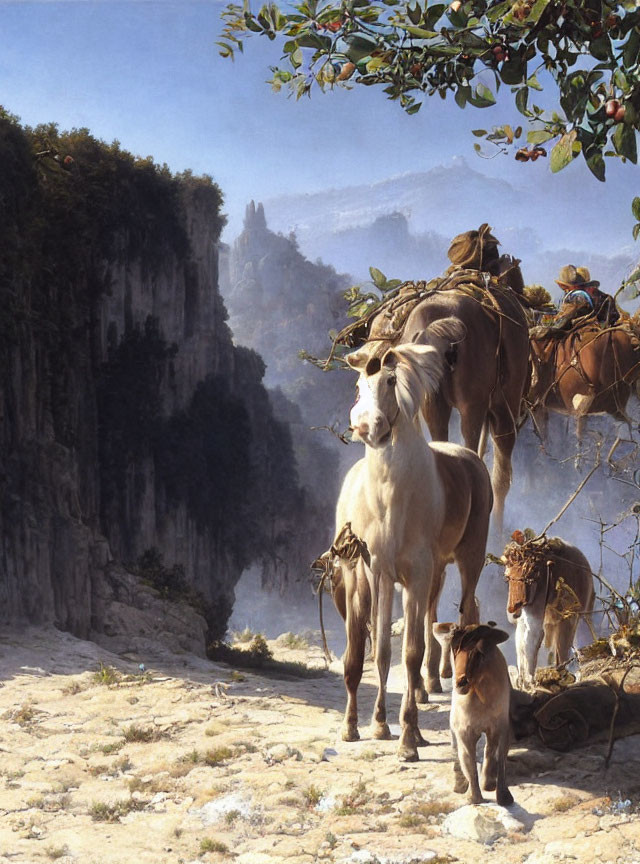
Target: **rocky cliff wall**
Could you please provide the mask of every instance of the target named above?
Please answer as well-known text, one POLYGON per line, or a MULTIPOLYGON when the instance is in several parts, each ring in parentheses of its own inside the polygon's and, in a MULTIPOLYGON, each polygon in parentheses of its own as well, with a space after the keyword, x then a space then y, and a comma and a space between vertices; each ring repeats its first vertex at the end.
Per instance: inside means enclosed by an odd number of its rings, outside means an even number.
POLYGON ((156 547, 169 565, 181 564, 188 585, 202 593, 212 637, 222 635, 233 600, 233 587, 247 563, 270 558, 272 525, 256 519, 265 500, 272 500, 273 481, 262 469, 266 458, 271 458, 289 490, 271 520, 293 524, 297 491, 295 467, 288 430, 274 419, 261 380, 265 368, 258 357, 233 346, 217 284, 217 244, 222 223, 220 190, 207 178, 174 177, 165 169, 94 140, 85 129, 62 135, 53 125, 26 131, 6 115, 0 125, 0 621, 49 621, 82 637, 104 629, 105 568, 133 562, 147 549, 156 547))

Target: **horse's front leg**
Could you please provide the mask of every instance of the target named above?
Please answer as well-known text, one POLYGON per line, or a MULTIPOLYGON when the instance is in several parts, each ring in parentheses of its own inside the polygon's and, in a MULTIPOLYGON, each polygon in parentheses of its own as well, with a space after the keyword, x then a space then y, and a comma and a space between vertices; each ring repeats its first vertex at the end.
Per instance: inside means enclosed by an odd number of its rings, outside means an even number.
POLYGON ((405 625, 403 637, 403 658, 406 674, 406 685, 401 708, 401 734, 398 755, 402 761, 418 761, 417 747, 426 744, 418 728, 418 714, 416 694, 420 681, 420 670, 424 653, 424 624, 427 600, 427 587, 430 581, 425 582, 421 580, 417 583, 411 581, 404 589, 404 615, 405 625))
POLYGON ((346 616, 345 625, 347 644, 344 659, 344 679, 347 692, 347 704, 342 732, 342 741, 359 741, 357 699, 357 690, 362 677, 367 631, 367 609, 362 597, 358 597, 358 586, 354 571, 350 570, 345 579, 346 585, 346 616))
MULTIPOLYGON (((425 649, 425 666, 427 675, 426 688, 427 693, 442 693, 442 688, 440 677, 440 671, 441 653, 440 646, 433 634, 433 625, 437 620, 437 607, 443 589, 445 573, 445 569, 442 567, 435 570, 430 584, 425 621, 424 635, 425 649)), ((443 657, 444 663, 446 674, 447 657, 443 657)))
POLYGON ((375 654, 378 677, 378 693, 375 704, 371 727, 372 738, 388 740, 392 737, 387 721, 386 704, 386 688, 391 658, 391 619, 393 600, 393 581, 388 577, 384 575, 378 577, 377 604, 377 619, 375 645, 375 654))

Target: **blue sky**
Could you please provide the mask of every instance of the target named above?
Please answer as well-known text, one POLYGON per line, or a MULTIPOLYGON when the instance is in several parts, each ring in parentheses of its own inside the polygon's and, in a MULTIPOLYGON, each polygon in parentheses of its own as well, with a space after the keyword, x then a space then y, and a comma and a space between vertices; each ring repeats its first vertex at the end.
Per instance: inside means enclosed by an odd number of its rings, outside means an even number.
MULTIPOLYGON (((171 169, 210 173, 222 187, 231 224, 227 239, 237 232, 247 200, 380 180, 407 171, 423 171, 463 154, 472 167, 491 176, 500 176, 523 185, 549 183, 550 197, 556 201, 561 189, 544 160, 524 166, 507 157, 484 161, 474 155, 471 128, 489 128, 492 123, 517 120, 506 106, 485 110, 459 110, 450 100, 432 99, 418 115, 410 118, 376 88, 357 87, 353 93, 316 94, 297 103, 282 94, 273 94, 267 84, 268 66, 280 56, 277 47, 257 37, 249 41, 246 52, 233 63, 219 57, 215 43, 219 35, 221 2, 130 0, 126 2, 79 0, 0 3, 0 25, 3 36, 0 102, 29 124, 55 120, 63 128, 83 125, 108 142, 116 137, 129 151, 170 164, 171 169)), ((580 164, 568 170, 581 173, 600 206, 615 206, 614 184, 599 185, 580 164)), ((626 169, 624 182, 632 188, 630 172, 637 169, 626 169)), ((615 204, 629 209, 627 202, 615 204)))

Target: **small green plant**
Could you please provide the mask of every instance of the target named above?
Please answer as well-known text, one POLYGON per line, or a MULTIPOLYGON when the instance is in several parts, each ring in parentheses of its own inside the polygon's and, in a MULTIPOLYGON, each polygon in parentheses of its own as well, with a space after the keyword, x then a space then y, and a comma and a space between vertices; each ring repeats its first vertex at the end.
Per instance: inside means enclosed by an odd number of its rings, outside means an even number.
POLYGON ((261 661, 273 659, 273 654, 267 643, 266 639, 262 633, 258 633, 254 635, 249 646, 249 652, 256 660, 261 661))
POLYGON ((204 838, 200 844, 200 854, 210 853, 208 852, 227 854, 229 850, 228 848, 223 842, 209 838, 204 838))
POLYGON ((25 702, 20 708, 7 712, 4 716, 5 719, 9 719, 22 726, 28 725, 34 718, 37 713, 33 706, 30 702, 25 702))
POLYGON ((118 741, 112 742, 101 746, 99 748, 103 755, 111 755, 117 753, 124 746, 125 742, 123 739, 118 741))
POLYGON ((363 761, 371 762, 375 760, 377 756, 376 752, 372 750, 363 750, 357 758, 358 760, 363 761))
POLYGON ((232 670, 230 677, 230 681, 234 683, 241 683, 246 681, 246 676, 241 673, 237 670, 232 670))
POLYGON ((340 804, 336 809, 337 815, 352 815, 364 807, 369 797, 369 793, 366 785, 363 781, 359 781, 347 795, 343 796, 340 804))
POLYGON ((236 809, 228 811, 225 815, 225 821, 227 825, 232 826, 237 818, 241 815, 240 811, 236 809))
POLYGON ((332 851, 336 846, 338 842, 337 838, 331 831, 327 831, 324 837, 324 841, 329 847, 332 851))
POLYGON ((282 646, 292 650, 300 650, 308 648, 309 646, 308 640, 303 636, 292 632, 282 634, 278 639, 278 644, 282 645, 282 646))
POLYGON ((84 689, 81 683, 76 680, 72 680, 69 684, 62 688, 62 692, 66 695, 74 695, 80 692, 84 689))
POLYGON ((430 800, 416 804, 412 809, 413 812, 422 816, 425 818, 441 816, 450 813, 456 809, 456 805, 446 800, 442 800, 430 799, 430 800))
POLYGON ((132 724, 123 730, 124 739, 126 743, 149 743, 157 740, 162 736, 159 730, 149 727, 142 727, 135 724, 132 724))
POLYGON ((580 801, 575 795, 564 795, 555 799, 551 802, 551 806, 554 811, 560 813, 565 812, 575 806, 580 801))
POLYGON ((204 763, 210 767, 216 767, 234 756, 234 752, 232 748, 225 746, 221 746, 207 750, 204 756, 204 763))
POLYGON ((50 860, 56 860, 68 854, 68 848, 65 844, 65 846, 56 847, 52 846, 46 847, 45 851, 47 856, 50 860))
POLYGON ((408 812, 403 814, 400 818, 398 823, 401 827, 406 828, 412 828, 420 826, 424 824, 424 819, 417 814, 408 812))
POLYGON ((123 799, 112 804, 107 804, 103 802, 93 802, 89 809, 89 814, 94 821, 113 822, 119 822, 121 817, 132 811, 142 809, 144 804, 131 798, 127 799, 123 799))
POLYGON ((255 635, 253 631, 247 625, 244 630, 233 633, 233 638, 234 642, 247 643, 251 642, 255 635))
POLYGON ((93 674, 93 680, 95 684, 107 686, 113 686, 119 683, 122 677, 119 671, 112 666, 100 662, 99 669, 93 674))
POLYGON ((303 791, 303 799, 306 807, 309 809, 316 807, 323 797, 324 793, 320 788, 313 784, 312 784, 303 791))

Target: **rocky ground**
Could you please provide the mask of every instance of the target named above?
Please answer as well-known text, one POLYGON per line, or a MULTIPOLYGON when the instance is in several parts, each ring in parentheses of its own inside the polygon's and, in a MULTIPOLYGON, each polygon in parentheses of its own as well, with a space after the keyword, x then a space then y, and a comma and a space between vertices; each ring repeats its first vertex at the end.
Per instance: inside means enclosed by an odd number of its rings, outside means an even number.
MULTIPOLYGON (((535 748, 513 747, 509 759, 510 784, 517 804, 507 810, 488 804, 472 807, 453 792, 448 742, 448 694, 421 708, 421 728, 430 742, 415 765, 397 763, 394 743, 370 740, 366 727, 374 693, 372 668, 368 668, 362 686, 362 741, 346 745, 339 737, 345 699, 339 664, 315 678, 296 677, 290 668, 270 674, 235 670, 188 655, 161 653, 122 657, 52 629, 0 630, 0 861, 21 864, 59 860, 63 864, 168 864, 234 861, 238 864, 310 864, 317 861, 356 864, 401 864, 454 861, 547 864, 558 861, 640 863, 640 739, 636 736, 617 741, 609 771, 603 773, 603 743, 565 755, 535 748)), ((277 659, 323 666, 319 648, 290 637, 270 642, 277 659)), ((394 666, 390 690, 391 717, 397 718, 401 686, 400 668, 394 666)))

